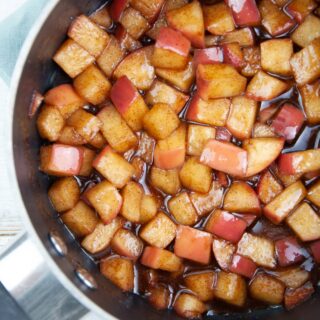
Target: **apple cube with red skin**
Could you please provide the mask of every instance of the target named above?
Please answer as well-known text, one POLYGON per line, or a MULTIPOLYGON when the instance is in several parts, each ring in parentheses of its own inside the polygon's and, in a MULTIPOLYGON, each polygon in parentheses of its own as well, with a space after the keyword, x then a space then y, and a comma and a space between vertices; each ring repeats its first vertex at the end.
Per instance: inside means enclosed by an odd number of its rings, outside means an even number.
POLYGON ((206 305, 194 295, 186 293, 181 293, 177 298, 174 303, 173 307, 176 313, 180 316, 185 318, 194 319, 200 318, 201 316, 207 309, 206 305))
POLYGON ((174 245, 174 252, 178 257, 184 258, 203 264, 208 264, 210 260, 211 254, 212 237, 210 233, 202 231, 186 226, 179 225, 177 228, 175 244, 174 245))
POLYGON ((245 182, 239 181, 234 181, 231 185, 224 198, 224 204, 223 208, 228 211, 233 212, 259 214, 261 210, 260 203, 259 199, 253 188, 245 182))
POLYGON ((228 8, 226 4, 222 3, 218 3, 213 5, 208 6, 204 6, 203 10, 204 18, 204 22, 206 30, 215 35, 223 35, 234 30, 235 26, 233 18, 229 8, 228 8))
POLYGON ((313 172, 320 169, 320 149, 308 149, 310 150, 299 151, 290 153, 282 154, 279 159, 279 169, 282 173, 287 174, 293 174, 313 172))
POLYGON ((277 196, 270 202, 264 207, 264 215, 275 224, 281 223, 290 213, 303 199, 306 195, 306 190, 304 186, 300 180, 285 189, 277 196))
POLYGON ((152 166, 150 172, 150 182, 152 186, 167 194, 173 195, 177 193, 178 193, 181 188, 181 185, 179 177, 179 171, 178 169, 166 170, 160 169, 154 166, 152 166))
POLYGON ((243 53, 239 44, 240 43, 228 43, 222 45, 224 58, 224 63, 229 64, 233 66, 238 69, 243 67, 245 63, 243 55, 243 53))
POLYGON ((198 296, 200 300, 204 302, 212 300, 214 297, 214 292, 213 287, 215 279, 215 272, 211 271, 204 271, 206 272, 196 273, 192 274, 194 273, 189 274, 184 277, 184 282, 187 288, 191 290, 193 292, 198 296))
POLYGON ((232 258, 236 250, 236 246, 233 244, 227 241, 221 239, 215 238, 213 240, 212 247, 213 253, 216 261, 222 270, 228 271, 232 260, 232 258))
POLYGON ((304 109, 307 119, 308 122, 313 125, 315 124, 319 124, 320 122, 320 107, 319 109, 320 101, 320 94, 319 96, 320 88, 320 80, 316 81, 316 82, 302 86, 299 90, 301 95, 304 109))
POLYGON ((248 159, 246 175, 248 177, 252 176, 262 171, 268 167, 271 163, 275 161, 280 154, 283 148, 284 144, 284 139, 276 137, 268 137, 264 138, 254 138, 248 139, 243 141, 243 148, 247 153, 247 159, 248 159))
POLYGON ((159 14, 165 2, 165 0, 158 0, 150 2, 149 0, 130 0, 130 5, 135 9, 141 12, 144 17, 151 23, 153 23, 159 14))
POLYGON ((320 264, 320 240, 316 241, 310 244, 310 248, 314 259, 316 263, 320 264))
POLYGON ((259 26, 261 21, 261 17, 255 0, 242 0, 239 4, 239 0, 225 0, 225 1, 230 8, 232 12, 233 18, 237 26, 259 26))
POLYGON ((307 199, 311 201, 313 203, 318 206, 320 206, 320 181, 317 181, 316 183, 311 186, 308 190, 307 199))
POLYGON ((258 216, 250 214, 242 213, 235 213, 236 216, 244 220, 246 223, 248 227, 252 225, 257 219, 258 216))
POLYGON ((288 217, 287 216, 286 222, 289 226, 302 241, 311 241, 316 240, 320 238, 320 218, 319 216, 308 203, 304 202, 288 217))
POLYGON ((217 236, 232 243, 237 243, 241 238, 244 232, 247 227, 247 223, 243 220, 231 214, 226 211, 219 210, 215 210, 209 218, 206 224, 205 230, 212 233, 217 236))
POLYGON ((319 63, 320 55, 320 37, 311 42, 309 45, 293 55, 290 61, 291 66, 294 76, 296 83, 300 86, 310 83, 317 79, 320 75, 320 67, 319 63))
POLYGON ((108 104, 98 113, 98 117, 102 123, 100 130, 107 141, 114 150, 121 153, 125 152, 133 148, 138 144, 138 140, 136 136, 129 127, 116 109, 112 104, 108 104))
POLYGON ((160 30, 160 31, 157 37, 151 61, 154 67, 172 69, 176 69, 180 70, 185 68, 188 61, 188 57, 191 45, 189 40, 185 37, 178 31, 171 28, 165 27, 160 30))
POLYGON ((143 254, 140 261, 144 266, 154 269, 158 269, 170 272, 175 272, 180 271, 183 266, 182 261, 182 260, 173 253, 170 251, 163 249, 148 246, 144 249, 143 254))
POLYGON ((54 106, 59 110, 64 119, 66 119, 75 111, 81 107, 85 105, 86 102, 77 94, 72 85, 68 84, 62 84, 51 89, 47 91, 44 97, 44 101, 47 105, 54 106))
POLYGON ((74 19, 69 28, 68 32, 68 36, 76 42, 93 56, 98 57, 106 46, 109 40, 109 34, 92 21, 85 15, 81 15, 74 19))
POLYGON ((202 99, 207 100, 217 98, 225 98, 240 95, 244 92, 246 87, 247 79, 239 74, 235 68, 229 65, 225 64, 213 64, 211 65, 199 65, 197 69, 197 83, 198 93, 202 99))
POLYGON ((88 66, 92 64, 95 60, 94 56, 91 55, 78 44, 78 43, 71 39, 67 39, 60 47, 57 51, 53 57, 53 59, 64 71, 66 73, 72 78, 76 77, 78 75, 85 70, 88 66))
POLYGON ((71 176, 79 174, 83 160, 83 150, 80 148, 56 143, 56 144, 41 147, 40 152, 40 170, 48 174, 58 176, 71 176))
POLYGON ((144 116, 149 110, 140 94, 129 79, 125 76, 120 77, 113 86, 111 92, 111 99, 114 104, 119 112, 131 128, 132 130, 137 131, 142 129, 142 121, 144 116))
POLYGON ((128 230, 124 229, 119 229, 114 235, 113 240, 112 238, 111 245, 112 249, 120 255, 128 258, 134 260, 138 259, 141 254, 142 254, 143 248, 143 243, 140 238, 139 238, 132 232, 128 230))
POLYGON ((244 176, 246 172, 247 168, 247 152, 244 150, 228 142, 211 139, 207 143, 202 152, 200 159, 201 162, 207 165, 216 170, 224 172, 233 175, 240 176, 244 176))
POLYGON ((123 199, 123 203, 121 209, 121 215, 129 221, 133 222, 134 223, 138 223, 140 220, 140 207, 142 199, 143 193, 143 189, 141 185, 135 182, 131 181, 129 181, 122 190, 121 193, 123 199))
POLYGON ((113 256, 105 259, 100 262, 100 271, 102 274, 104 276, 117 286, 124 292, 132 291, 134 287, 134 269, 133 262, 126 258, 122 258, 118 256, 113 256))
POLYGON ((122 198, 120 194, 116 188, 112 184, 107 181, 102 181, 104 182, 99 183, 93 187, 86 191, 86 197, 88 200, 98 213, 102 221, 106 224, 110 223, 118 214, 120 211, 122 203, 122 198))
POLYGON ((266 73, 261 70, 257 72, 248 85, 246 93, 247 96, 257 101, 261 101, 270 100, 275 98, 284 92, 288 89, 288 84, 285 82, 266 73))
POLYGON ((227 303, 240 307, 244 306, 246 302, 247 294, 247 288, 245 280, 239 275, 234 273, 229 273, 224 271, 220 271, 217 276, 217 279, 214 288, 214 293, 215 297, 222 300, 227 303))
POLYGON ((288 237, 276 241, 275 246, 278 262, 281 267, 285 267, 302 261, 304 257, 304 252, 302 247, 301 246, 294 237, 288 237))
POLYGON ((122 14, 125 9, 129 4, 129 0, 113 0, 111 4, 109 9, 110 15, 112 19, 113 20, 117 22, 119 21, 122 14))
POLYGON ((180 31, 183 35, 189 39, 194 47, 199 48, 205 48, 204 39, 204 22, 202 9, 200 4, 198 1, 194 1, 181 7, 166 12, 166 18, 169 26, 175 29, 180 31))
POLYGON ((120 155, 115 152, 108 146, 100 152, 96 158, 93 163, 93 167, 118 188, 121 188, 130 180, 134 173, 134 167, 120 155))
POLYGON ((285 285, 281 282, 275 278, 267 274, 259 273, 252 281, 249 286, 249 290, 250 294, 253 298, 261 301, 268 304, 274 305, 279 304, 283 301, 285 290, 285 285))
POLYGON ((169 306, 171 298, 171 293, 168 288, 161 285, 150 288, 148 291, 148 300, 151 305, 158 310, 160 310, 167 309, 169 306))
POLYGON ((308 300, 315 291, 313 284, 310 281, 306 283, 301 287, 296 289, 287 289, 285 293, 284 302, 286 309, 289 310, 293 309, 307 300, 308 300))
POLYGON ((258 103, 251 99, 241 96, 232 98, 230 111, 228 117, 226 125, 227 129, 230 131, 232 135, 239 139, 243 139, 251 137, 253 127, 255 120, 258 107, 258 103))
POLYGON ((176 231, 177 227, 173 221, 163 212, 159 212, 156 216, 143 227, 139 233, 140 237, 150 245, 162 249, 168 246, 176 236, 176 231))
POLYGON ((262 0, 259 5, 259 9, 262 19, 262 25, 268 32, 273 37, 281 35, 287 32, 293 28, 296 22, 287 15, 275 4, 270 0, 262 0))
POLYGON ((256 272, 257 268, 256 264, 250 259, 246 257, 237 254, 233 256, 231 264, 229 270, 234 273, 241 275, 248 278, 252 278, 256 272))
POLYGON ((114 218, 110 223, 106 224, 99 222, 96 226, 92 233, 88 234, 82 241, 81 244, 84 249, 92 254, 95 254, 104 250, 109 246, 114 235, 123 225, 125 220, 118 216, 118 217, 114 218))
POLYGON ((258 118, 259 122, 263 123, 264 124, 268 122, 275 114, 278 110, 278 106, 275 104, 271 104, 271 105, 263 109, 259 112, 258 118))
POLYGON ((317 3, 313 0, 294 0, 290 2, 286 8, 287 12, 292 16, 293 16, 296 21, 300 23, 317 7, 317 3))
POLYGON ((254 263, 260 266, 272 269, 276 267, 275 249, 274 242, 267 238, 258 236, 248 233, 244 233, 244 234, 238 244, 237 249, 237 254, 238 254, 251 259, 254 263))
POLYGON ((219 44, 232 43, 238 43, 242 47, 249 47, 254 45, 255 43, 255 34, 252 28, 248 27, 237 29, 236 30, 229 32, 222 36, 219 40, 219 44))
POLYGON ((137 50, 131 53, 124 58, 117 66, 113 73, 113 77, 117 79, 121 78, 125 75, 137 89, 148 90, 152 84, 155 77, 155 71, 153 65, 151 64, 151 60, 153 52, 153 46, 148 46, 137 50))
POLYGON ((166 138, 162 140, 158 140, 158 141, 154 150, 154 165, 159 168, 167 170, 178 168, 182 166, 185 160, 186 148, 186 124, 182 124, 166 138))
POLYGON ((216 47, 207 48, 203 49, 196 49, 194 52, 193 62, 195 69, 196 69, 199 64, 205 65, 208 64, 219 63, 223 62, 223 52, 221 47, 216 46, 216 47))
POLYGON ((187 102, 189 98, 189 96, 170 86, 156 79, 153 83, 149 90, 144 97, 146 104, 153 105, 159 103, 163 103, 168 104, 178 115, 183 108, 187 102))
POLYGON ((282 192, 283 188, 281 184, 277 181, 270 171, 267 171, 261 175, 260 178, 257 188, 257 192, 260 200, 265 204, 267 204, 273 200, 278 194, 282 192))
POLYGON ((213 99, 206 101, 200 98, 201 97, 197 94, 192 97, 192 98, 190 103, 188 109, 186 116, 187 120, 189 120, 206 124, 214 126, 225 126, 230 107, 230 99, 223 98, 217 99, 213 99))

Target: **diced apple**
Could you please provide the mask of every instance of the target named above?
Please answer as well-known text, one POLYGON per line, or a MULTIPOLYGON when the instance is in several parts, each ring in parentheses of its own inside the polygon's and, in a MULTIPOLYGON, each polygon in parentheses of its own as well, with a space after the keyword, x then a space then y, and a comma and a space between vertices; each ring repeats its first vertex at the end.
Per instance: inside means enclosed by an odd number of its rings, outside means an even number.
POLYGON ((261 123, 257 122, 254 124, 252 136, 254 138, 260 138, 273 137, 277 137, 277 135, 274 131, 271 126, 261 123))
POLYGON ((281 108, 272 121, 271 127, 279 136, 283 136, 286 140, 291 141, 296 137, 302 126, 304 122, 305 118, 303 112, 299 109, 291 104, 285 103, 281 108))
POLYGON ((307 198, 309 200, 313 203, 319 207, 320 205, 320 181, 317 182, 311 186, 312 187, 308 189, 307 198))
POLYGON ((213 241, 212 248, 214 256, 217 262, 221 269, 228 271, 232 260, 233 255, 236 250, 236 246, 231 243, 221 239, 218 239, 214 238, 213 241))
POLYGON ((290 310, 301 304, 310 298, 311 296, 315 291, 315 290, 312 283, 310 282, 305 283, 302 287, 295 289, 290 289, 286 290, 284 299, 284 303, 287 310, 290 310))
POLYGON ((290 174, 305 173, 312 172, 320 169, 320 149, 308 149, 310 150, 299 151, 283 154, 279 158, 279 169, 282 173, 286 174, 290 174))
POLYGON ((178 223, 180 224, 187 225, 193 225, 197 222, 198 218, 198 217, 197 213, 189 197, 188 193, 184 192, 181 193, 171 198, 168 203, 168 207, 170 212, 178 223))
POLYGON ((226 211, 224 211, 217 209, 211 215, 206 223, 205 230, 212 233, 217 236, 232 243, 237 243, 241 238, 244 232, 247 227, 247 223, 243 220, 231 214, 226 211))
POLYGON ((184 164, 179 174, 180 179, 181 183, 184 187, 196 192, 205 193, 209 191, 211 185, 212 179, 212 171, 210 167, 199 162, 199 159, 196 157, 190 157, 184 164))
POLYGON ((204 20, 205 28, 211 33, 215 35, 223 35, 234 30, 235 26, 233 18, 229 8, 228 8, 226 4, 222 3, 218 3, 216 4, 203 7, 204 20))
POLYGON ((145 162, 139 157, 135 157, 131 159, 131 163, 134 168, 134 173, 133 178, 135 181, 139 181, 142 177, 144 174, 146 169, 145 164, 145 162))
POLYGON ((152 186, 158 189, 167 194, 169 194, 173 195, 179 192, 179 191, 181 187, 179 176, 179 171, 178 169, 166 170, 160 169, 153 166, 152 167, 150 173, 150 182, 152 186))
POLYGON ((263 109, 259 112, 259 114, 258 118, 261 123, 265 124, 274 116, 278 109, 278 105, 276 104, 271 104, 271 105, 263 109))
POLYGON ((158 248, 162 249, 168 246, 176 236, 176 230, 177 228, 175 224, 167 215, 160 211, 156 216, 141 229, 139 236, 150 245, 158 248))
POLYGON ((185 160, 186 148, 186 128, 185 124, 182 124, 166 138, 158 141, 154 150, 154 165, 159 168, 167 170, 178 168, 182 166, 185 160))
POLYGON ((153 155, 155 144, 155 140, 148 135, 147 133, 143 132, 142 132, 140 136, 139 142, 139 146, 137 152, 136 151, 136 156, 140 156, 147 164, 151 164, 153 161, 153 155))
POLYGON ((195 296, 190 294, 185 293, 181 293, 175 301, 173 307, 177 314, 182 317, 191 319, 195 319, 200 318, 201 314, 205 312, 207 309, 206 305, 202 302, 195 296))
POLYGON ((228 273, 224 271, 220 271, 217 276, 217 278, 214 289, 214 293, 215 297, 222 300, 227 303, 240 307, 244 306, 246 302, 247 294, 247 288, 245 280, 241 276, 237 274, 232 273, 228 273))
POLYGON ((193 96, 193 97, 189 105, 186 117, 189 120, 215 126, 225 126, 228 115, 230 106, 230 100, 225 98, 207 100, 209 101, 202 100, 198 94, 193 96))
POLYGON ((304 110, 307 117, 307 121, 312 125, 320 123, 320 107, 319 109, 320 101, 320 80, 316 81, 316 82, 302 86, 299 90, 302 98, 304 110))
POLYGON ((112 20, 109 13, 108 8, 107 6, 102 6, 97 10, 90 14, 89 18, 94 22, 100 26, 107 29, 108 28, 112 25, 112 20))
POLYGON ((215 279, 215 273, 212 271, 206 271, 208 272, 203 272, 199 273, 189 274, 184 277, 184 282, 186 285, 186 287, 196 294, 198 296, 200 300, 204 302, 212 300, 214 297, 214 292, 213 287, 215 279))
POLYGON ((172 272, 176 272, 182 269, 182 260, 173 253, 167 250, 149 246, 144 249, 143 254, 140 261, 141 263, 142 264, 150 268, 163 270, 165 271, 172 272))
POLYGON ((240 69, 244 66, 245 62, 244 60, 243 53, 239 44, 240 43, 228 43, 222 45, 224 57, 224 63, 229 64, 233 66, 238 69, 240 69))
POLYGON ((221 47, 216 46, 216 47, 207 48, 203 49, 195 49, 194 54, 193 61, 195 69, 196 69, 199 64, 205 65, 208 64, 219 63, 223 62, 223 52, 221 47))
POLYGON ((109 104, 99 112, 98 117, 102 123, 101 131, 108 142, 113 149, 118 152, 124 152, 136 146, 138 142, 137 138, 118 112, 113 105, 109 104))
POLYGON ((279 265, 282 267, 285 267, 302 261, 304 257, 304 252, 302 247, 301 246, 294 237, 288 237, 276 241, 275 244, 276 253, 279 265))
POLYGON ((244 0, 239 3, 239 1, 237 0, 227 0, 225 1, 231 9, 232 11, 233 18, 235 22, 238 26, 259 26, 261 21, 261 17, 255 0, 244 0))
POLYGON ((310 273, 304 269, 300 267, 287 267, 289 268, 282 269, 275 271, 272 272, 272 275, 278 279, 286 285, 286 287, 291 288, 297 288, 303 285, 310 277, 310 273))
POLYGON ((306 190, 303 184, 299 180, 285 189, 277 196, 270 202, 264 207, 264 215, 270 220, 274 223, 277 224, 281 223, 298 204, 302 201, 306 194, 306 190))
POLYGON ((255 43, 254 33, 253 29, 249 27, 248 27, 237 29, 235 30, 227 33, 220 38, 218 42, 222 44, 227 43, 238 43, 242 47, 249 47, 254 45, 255 43))
POLYGON ((133 38, 121 24, 118 24, 115 31, 115 37, 118 42, 119 42, 121 50, 131 52, 137 51, 135 50, 142 48, 142 46, 141 42, 133 38))
POLYGON ((262 25, 268 32, 273 37, 281 35, 291 30, 295 24, 295 21, 288 16, 275 4, 270 0, 262 0, 259 4, 259 9, 262 19, 262 25))
POLYGON ((302 173, 292 174, 286 174, 282 172, 279 170, 279 166, 277 164, 273 164, 272 167, 273 171, 276 176, 281 182, 285 187, 287 187, 296 182, 304 175, 302 173))
POLYGON ((292 0, 286 8, 287 12, 291 15, 300 23, 317 7, 317 3, 313 0, 292 0))
POLYGON ((61 131, 61 132, 59 136, 58 142, 62 144, 71 145, 76 146, 86 144, 87 142, 82 136, 77 133, 77 132, 73 127, 69 126, 65 126, 61 131))
POLYGON ((271 268, 271 269, 276 267, 275 250, 274 243, 270 240, 266 238, 250 234, 245 232, 239 243, 238 242, 237 253, 238 254, 249 258, 258 265, 264 267, 271 268))
POLYGON ((169 105, 165 104, 159 104, 154 105, 145 115, 143 121, 143 125, 148 134, 152 136, 157 139, 164 139, 168 137, 174 130, 178 128, 180 122, 179 119, 175 113, 170 107, 169 105))
POLYGON ((134 175, 134 170, 133 166, 120 155, 115 152, 108 146, 100 152, 96 158, 93 163, 93 167, 118 188, 122 188, 130 179, 134 175))
POLYGON ((210 65, 199 65, 197 69, 197 83, 198 93, 202 99, 207 100, 217 98, 222 98, 231 97, 235 96, 240 95, 245 91, 247 81, 245 77, 241 76, 234 67, 226 64, 214 64, 210 65))
POLYGON ((255 121, 258 106, 257 102, 251 99, 241 96, 232 98, 231 106, 226 125, 228 129, 236 138, 241 139, 250 138, 252 133, 253 125, 255 121))
POLYGON ((224 191, 222 187, 218 182, 214 181, 213 181, 210 189, 208 193, 206 194, 199 193, 195 192, 190 193, 190 198, 199 216, 204 216, 211 212, 214 208, 217 208, 221 206, 223 198, 224 191))
POLYGON ((244 176, 246 172, 247 168, 247 152, 244 150, 232 144, 232 143, 210 139, 207 143, 202 152, 200 159, 201 162, 209 166, 214 169, 230 174, 238 176, 244 176))
POLYGON ((320 264, 320 240, 317 241, 312 243, 311 242, 310 248, 314 259, 316 263, 320 264))
POLYGON ((106 32, 87 17, 84 15, 80 15, 72 22, 69 28, 68 32, 68 36, 76 42, 93 56, 98 57, 106 46, 109 40, 108 32, 106 32))
POLYGON ((159 199, 157 199, 154 195, 150 195, 144 194, 142 197, 140 208, 140 219, 139 223, 143 224, 146 223, 152 219, 156 214, 160 206, 159 199))
POLYGON ((144 18, 140 12, 136 10, 131 7, 127 7, 122 13, 120 17, 119 21, 121 24, 134 39, 139 39, 141 35, 143 35, 150 27, 148 21, 144 18))
POLYGON ((202 9, 200 4, 198 1, 194 1, 179 8, 177 8, 166 12, 166 18, 169 25, 173 28, 180 31, 183 35, 189 39, 194 47, 200 48, 204 48, 204 22, 202 9))
POLYGON ((151 63, 151 59, 153 50, 153 46, 148 46, 133 52, 124 58, 118 65, 114 71, 113 76, 117 79, 126 76, 133 84, 137 89, 145 90, 149 89, 153 81, 155 76, 155 72, 154 68, 151 63))
POLYGON ((308 203, 304 202, 285 220, 289 226, 297 235, 302 241, 311 241, 316 240, 320 238, 320 218, 318 215, 308 203))
POLYGON ((117 256, 113 256, 103 260, 100 263, 100 272, 113 283, 117 286, 123 291, 132 291, 134 287, 134 270, 133 263, 130 259, 122 258, 117 256))
POLYGON ((144 97, 146 103, 152 105, 159 103, 163 103, 167 104, 178 114, 182 110, 189 98, 190 97, 186 95, 172 87, 156 79, 153 83, 151 87, 144 97))
POLYGON ((169 306, 171 298, 171 293, 167 287, 161 286, 155 286, 157 287, 153 287, 148 290, 149 291, 148 300, 151 305, 158 310, 160 310, 167 309, 169 306))
POLYGON ((229 269, 230 269, 231 272, 241 275, 248 278, 252 278, 256 272, 257 268, 256 264, 250 259, 240 255, 234 255, 229 269))
POLYGON ((111 4, 109 9, 110 15, 113 20, 117 22, 119 21, 122 14, 125 9, 129 4, 129 0, 113 0, 111 4))
POLYGON ((259 273, 253 280, 250 284, 249 288, 250 294, 253 298, 272 305, 281 304, 284 298, 285 288, 284 284, 275 278, 271 276, 261 273, 259 273))
POLYGON ((91 254, 95 254, 104 250, 109 246, 114 235, 123 225, 125 221, 120 217, 116 217, 108 224, 104 224, 100 222, 98 223, 92 233, 88 234, 81 242, 82 247, 91 254))
POLYGON ((310 83, 317 79, 320 75, 320 66, 319 62, 320 56, 320 37, 311 42, 309 45, 293 55, 290 61, 291 66, 296 82, 300 86, 310 83))
POLYGON ((130 5, 135 9, 141 12, 144 17, 151 23, 153 23, 157 17, 162 7, 165 2, 164 0, 160 0, 149 2, 151 1, 145 0, 130 0, 130 5))
POLYGON ((120 255, 128 258, 134 260, 138 259, 141 254, 142 254, 143 248, 143 242, 132 232, 128 230, 124 229, 119 229, 114 235, 111 244, 112 249, 120 255))
POLYGON ((80 176, 86 177, 90 176, 91 172, 92 172, 93 168, 92 164, 95 157, 96 157, 96 152, 91 149, 85 147, 81 147, 83 154, 83 159, 81 167, 79 173, 80 176))
POLYGON ((251 47, 243 48, 243 59, 244 61, 243 66, 241 70, 241 74, 244 76, 249 77, 253 77, 261 68, 261 58, 260 47, 256 46, 249 46, 251 47))
POLYGON ((143 193, 143 189, 141 185, 135 182, 130 181, 132 182, 128 182, 122 190, 121 193, 123 199, 123 203, 120 212, 123 217, 130 221, 134 223, 136 223, 140 221, 140 207, 142 199, 143 193))
POLYGON ((47 174, 59 176, 71 176, 79 174, 81 167, 83 159, 83 152, 81 148, 56 143, 56 144, 41 147, 40 152, 40 170, 46 172, 47 174))
POLYGON ((216 179, 218 183, 221 187, 227 187, 229 186, 229 182, 230 182, 228 178, 227 174, 223 173, 225 172, 218 171, 217 173, 216 171, 216 179))
POLYGON ((259 198, 264 204, 268 204, 269 203, 278 195, 282 192, 283 188, 281 185, 275 178, 271 173, 270 171, 267 171, 261 175, 260 179, 258 184, 257 191, 259 198))
POLYGON ((98 222, 98 219, 94 211, 82 201, 80 200, 72 209, 64 213, 61 217, 63 222, 76 236, 81 237, 85 236, 93 232, 98 222))
POLYGON ((246 174, 247 178, 248 177, 252 176, 260 172, 266 168, 278 157, 282 150, 284 145, 284 138, 256 138, 248 139, 243 142, 243 149, 247 152, 248 162, 246 174))
MULTIPOLYGON (((107 142, 105 138, 100 131, 99 131, 89 142, 91 146, 97 149, 101 149, 105 146, 107 142)), ((101 124, 102 126, 102 123, 101 124)))
POLYGON ((186 226, 179 225, 177 228, 175 244, 174 245, 174 252, 178 257, 184 258, 203 264, 208 264, 210 260, 211 254, 212 237, 210 233, 202 231, 186 226))
POLYGON ((190 88, 193 83, 195 76, 195 69, 193 65, 193 62, 191 57, 189 57, 189 59, 186 68, 182 70, 177 70, 160 68, 156 68, 156 74, 160 77, 167 81, 174 86, 184 92, 188 92, 190 88))

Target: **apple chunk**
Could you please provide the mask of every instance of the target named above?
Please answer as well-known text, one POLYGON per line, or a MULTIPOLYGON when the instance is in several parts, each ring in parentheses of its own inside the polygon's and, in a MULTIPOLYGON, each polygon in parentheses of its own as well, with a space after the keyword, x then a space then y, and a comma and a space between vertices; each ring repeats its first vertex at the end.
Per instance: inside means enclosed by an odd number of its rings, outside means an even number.
POLYGON ((260 200, 265 204, 267 204, 273 200, 283 189, 282 185, 281 185, 271 173, 270 171, 267 171, 261 175, 257 188, 257 192, 260 200))
POLYGON ((257 268, 256 264, 250 259, 242 256, 240 255, 234 255, 230 266, 230 271, 238 274, 248 278, 252 278, 256 272, 257 268))
POLYGON ((275 246, 278 262, 281 267, 285 267, 302 261, 304 258, 304 254, 306 253, 299 243, 297 241, 295 237, 288 237, 276 241, 275 246))
POLYGON ((294 17, 294 19, 301 23, 304 19, 306 17, 317 7, 317 3, 313 0, 292 0, 288 5, 286 9, 288 13, 294 17))
POLYGON ((320 101, 320 80, 317 81, 311 84, 307 84, 299 88, 300 92, 302 98, 304 110, 307 118, 307 121, 312 125, 320 123, 320 107, 319 109, 320 101))
POLYGON ((307 198, 313 203, 319 207, 320 205, 320 181, 317 181, 316 183, 311 186, 308 190, 307 198))
POLYGON ((284 303, 287 310, 290 310, 301 304, 310 298, 311 296, 315 291, 313 284, 310 282, 306 282, 302 287, 295 289, 290 289, 285 292, 284 303))
POLYGON ((151 23, 153 23, 159 14, 165 2, 165 0, 158 0, 150 2, 149 0, 130 0, 130 5, 135 9, 141 12, 144 17, 151 23))
POLYGON ((173 195, 177 193, 180 190, 181 186, 179 176, 179 171, 178 169, 166 170, 160 169, 153 166, 151 167, 150 178, 150 182, 152 186, 160 190, 165 193, 173 195))
POLYGON ((233 66, 238 69, 241 69, 244 65, 245 63, 243 55, 243 52, 239 44, 240 43, 228 43, 222 45, 224 58, 224 63, 229 64, 233 66))
POLYGON ((231 97, 235 96, 240 95, 245 91, 247 81, 245 77, 241 76, 234 67, 226 64, 214 64, 210 65, 199 65, 197 69, 197 85, 199 94, 202 99, 207 100, 217 98, 222 98, 231 97))
POLYGON ((284 145, 284 138, 277 138, 267 137, 265 138, 255 138, 244 140, 243 145, 243 149, 247 151, 248 157, 248 165, 246 175, 248 177, 252 176, 260 172, 266 168, 278 157, 282 150, 284 145))
POLYGON ((194 47, 200 48, 204 48, 204 22, 202 9, 200 4, 198 1, 194 1, 179 8, 171 10, 166 13, 167 23, 173 28, 180 31, 183 35, 189 39, 194 47))
POLYGON ((195 296, 190 294, 185 293, 181 293, 175 301, 173 306, 176 313, 182 317, 186 318, 195 319, 200 318, 202 313, 204 313, 207 309, 206 305, 202 302, 195 296))
POLYGON ((232 260, 232 258, 236 250, 236 245, 233 244, 229 242, 218 238, 214 238, 213 241, 212 248, 215 259, 218 264, 222 270, 228 271, 232 260))
POLYGON ((121 209, 121 215, 129 221, 135 223, 139 222, 140 220, 140 208, 143 195, 143 189, 141 185, 135 182, 131 181, 129 181, 122 190, 121 193, 123 199, 123 203, 121 209))
POLYGON ((244 76, 249 77, 253 77, 261 68, 261 56, 260 47, 256 46, 250 46, 242 49, 243 53, 243 60, 244 60, 242 69, 241 70, 241 74, 244 76))
POLYGON ((192 290, 200 299, 200 300, 205 302, 208 301, 212 300, 214 297, 214 293, 213 286, 215 279, 215 272, 209 271, 207 272, 195 273, 189 274, 184 277, 184 281, 188 289, 192 290))
POLYGON ((197 49, 194 51, 194 55, 193 60, 195 69, 200 64, 204 65, 206 64, 210 64, 223 62, 223 52, 221 48, 222 47, 212 47, 208 48, 202 49, 197 49))
POLYGON ((249 47, 254 45, 255 44, 255 40, 254 33, 253 29, 249 27, 244 27, 246 28, 240 28, 233 31, 229 32, 224 35, 219 39, 219 43, 223 44, 226 43, 237 43, 242 47, 249 47))

